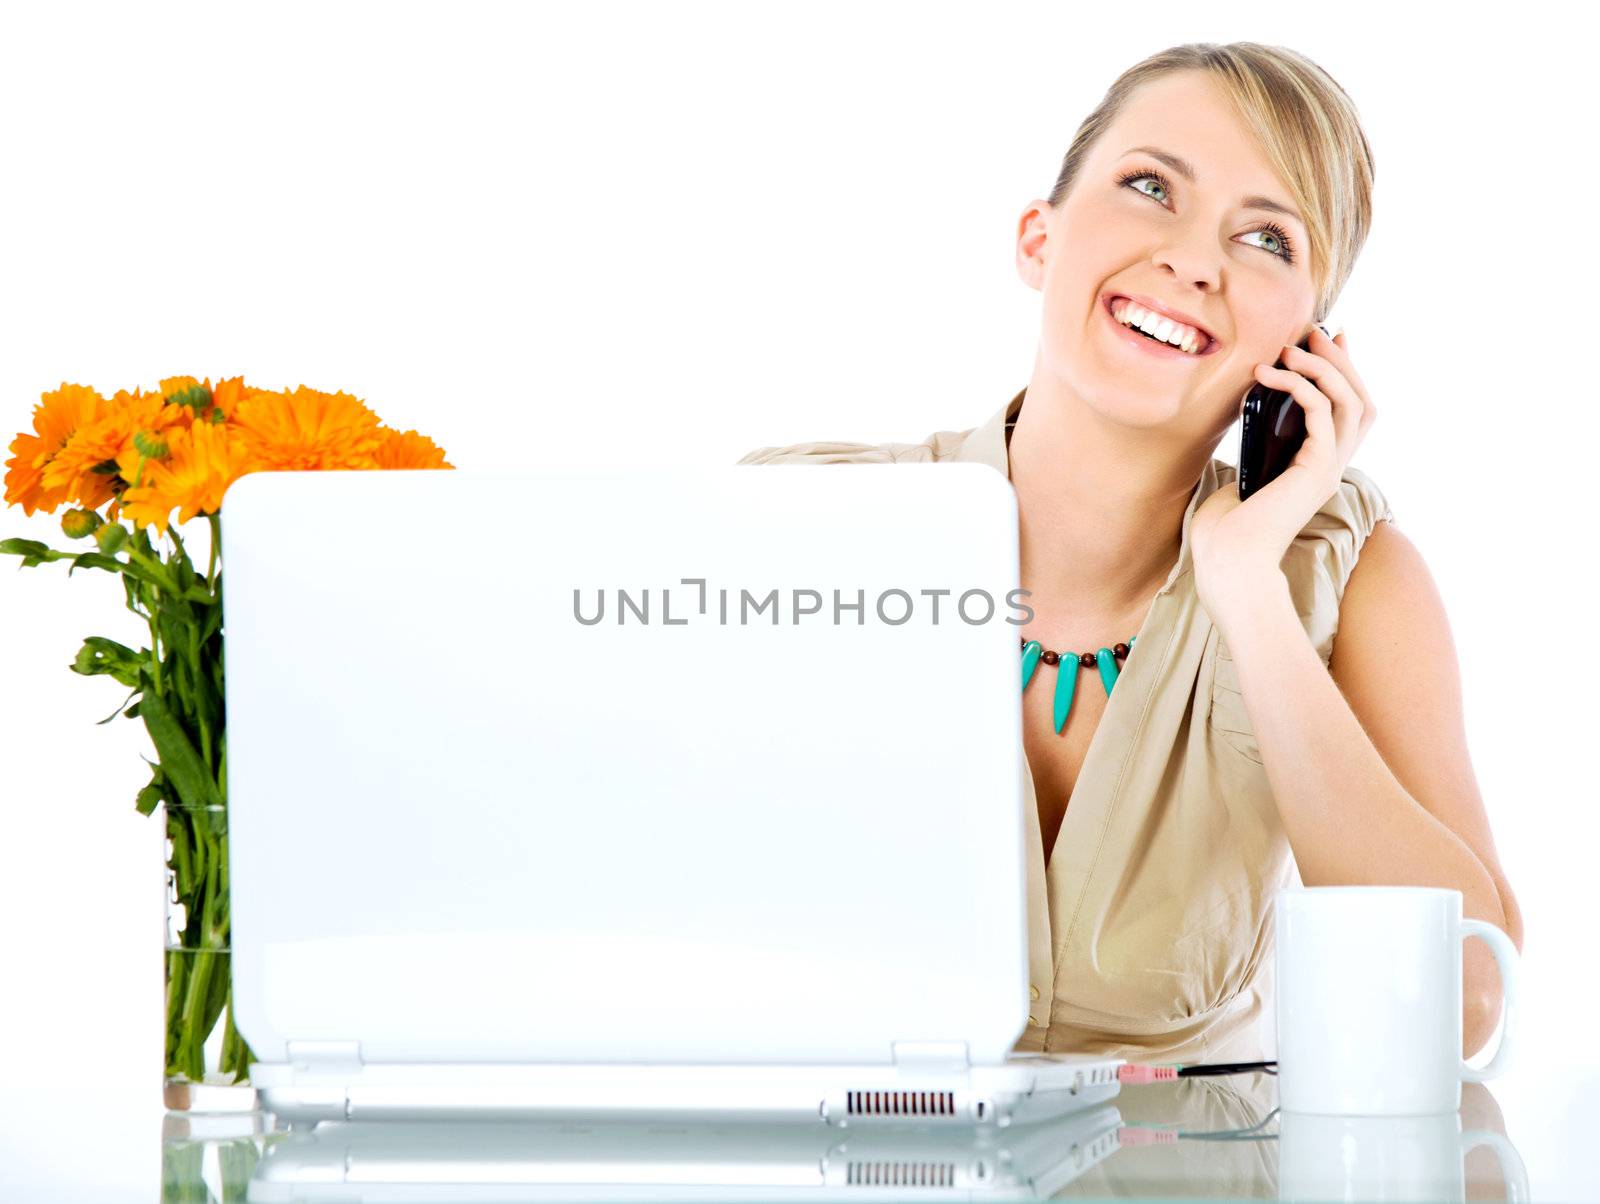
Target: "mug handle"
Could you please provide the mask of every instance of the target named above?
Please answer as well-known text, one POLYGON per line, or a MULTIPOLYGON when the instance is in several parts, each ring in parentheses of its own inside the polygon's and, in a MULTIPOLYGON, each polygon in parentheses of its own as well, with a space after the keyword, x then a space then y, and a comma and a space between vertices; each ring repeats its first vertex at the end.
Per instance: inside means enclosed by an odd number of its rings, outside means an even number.
POLYGON ((1507 1138, 1498 1133, 1486 1130, 1469 1130, 1462 1133, 1460 1139, 1462 1157, 1478 1146, 1486 1145, 1494 1150, 1499 1161, 1505 1185, 1508 1204, 1529 1204, 1530 1192, 1525 1164, 1507 1138))
POLYGON ((1501 979, 1503 1024, 1499 1043, 1491 1060, 1481 1068, 1470 1067, 1464 1059, 1460 1059, 1460 1079, 1467 1082, 1482 1082, 1496 1077, 1507 1069, 1518 1000, 1517 979, 1518 954, 1515 946, 1507 934, 1493 924, 1475 919, 1462 919, 1461 924, 1461 939, 1478 936, 1488 943, 1495 959, 1501 979))

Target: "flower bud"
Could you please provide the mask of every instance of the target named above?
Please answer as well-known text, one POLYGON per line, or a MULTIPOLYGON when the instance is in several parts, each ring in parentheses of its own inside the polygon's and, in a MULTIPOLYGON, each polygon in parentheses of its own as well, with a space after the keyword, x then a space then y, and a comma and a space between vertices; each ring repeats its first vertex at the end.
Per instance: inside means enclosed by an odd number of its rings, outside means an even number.
POLYGON ((145 458, 160 460, 167 458, 170 452, 168 441, 163 437, 142 430, 135 433, 133 441, 135 447, 145 458))
POLYGON ((101 551, 107 555, 115 554, 127 540, 128 536, 127 529, 119 522, 100 525, 94 532, 94 536, 101 551))
POLYGON ((62 530, 68 538, 79 539, 93 534, 102 524, 100 516, 93 510, 75 508, 64 512, 61 521, 62 530))
POLYGON ((204 385, 196 384, 173 393, 167 400, 167 403, 189 407, 196 416, 200 416, 212 406, 212 391, 204 385))

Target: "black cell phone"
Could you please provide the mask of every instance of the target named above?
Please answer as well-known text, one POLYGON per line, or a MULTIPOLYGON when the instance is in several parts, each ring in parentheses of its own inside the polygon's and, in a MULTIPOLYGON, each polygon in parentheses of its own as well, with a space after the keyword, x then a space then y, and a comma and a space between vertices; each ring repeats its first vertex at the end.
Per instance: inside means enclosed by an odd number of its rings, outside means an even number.
MULTIPOLYGON (((1249 391, 1243 403, 1237 485, 1241 502, 1272 481, 1290 466, 1303 443, 1306 434, 1304 412, 1290 394, 1257 382, 1249 391)), ((1297 346, 1309 352, 1309 333, 1297 346)), ((1281 356, 1274 366, 1281 370, 1286 368, 1281 356)))

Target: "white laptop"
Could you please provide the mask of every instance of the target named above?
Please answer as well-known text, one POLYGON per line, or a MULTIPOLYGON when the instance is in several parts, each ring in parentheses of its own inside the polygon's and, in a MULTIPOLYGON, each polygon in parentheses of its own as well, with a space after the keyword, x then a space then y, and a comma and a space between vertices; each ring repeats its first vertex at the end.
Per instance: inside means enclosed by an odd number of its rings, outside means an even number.
POLYGON ((334 1122, 302 1127, 274 1139, 253 1171, 245 1196, 253 1204, 431 1201, 453 1204, 509 1200, 666 1201, 814 1201, 870 1198, 1018 1200, 1046 1200, 1120 1148, 1121 1115, 1115 1105, 1102 1104, 1044 1123, 995 1128, 882 1126, 844 1132, 814 1123, 802 1125, 673 1123, 637 1124, 554 1122, 334 1122))
POLYGON ((264 1107, 284 1120, 607 1118, 1005 1125, 1102 1103, 1117 1094, 1119 1058, 1011 1053, 1027 1022, 1028 995, 1018 643, 1016 506, 1010 483, 983 464, 785 468, 609 468, 255 473, 231 486, 223 513, 234 1004, 264 1107))

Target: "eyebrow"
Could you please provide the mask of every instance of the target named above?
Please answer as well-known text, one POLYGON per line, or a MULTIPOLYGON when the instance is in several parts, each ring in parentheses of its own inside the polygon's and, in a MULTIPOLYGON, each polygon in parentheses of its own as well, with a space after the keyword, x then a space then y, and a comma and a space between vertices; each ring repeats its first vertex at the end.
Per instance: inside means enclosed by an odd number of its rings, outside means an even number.
MULTIPOLYGON (((1155 147, 1139 146, 1128 149, 1124 154, 1144 153, 1159 161, 1191 183, 1196 181, 1196 173, 1192 165, 1181 157, 1155 147)), ((1241 204, 1243 208, 1260 210, 1277 213, 1290 217, 1304 226, 1304 221, 1296 211, 1268 197, 1255 195, 1243 197, 1241 204)))

